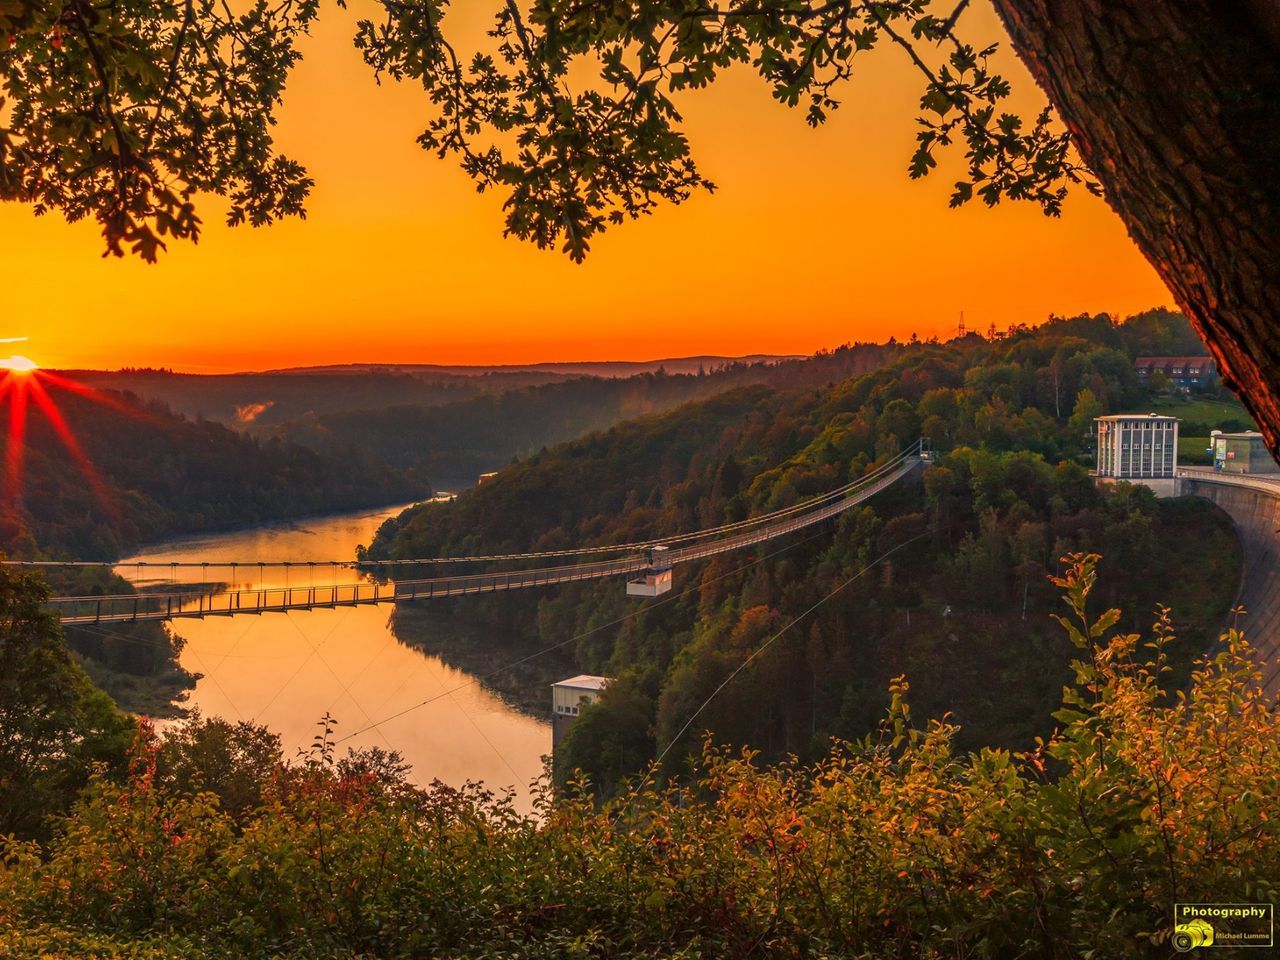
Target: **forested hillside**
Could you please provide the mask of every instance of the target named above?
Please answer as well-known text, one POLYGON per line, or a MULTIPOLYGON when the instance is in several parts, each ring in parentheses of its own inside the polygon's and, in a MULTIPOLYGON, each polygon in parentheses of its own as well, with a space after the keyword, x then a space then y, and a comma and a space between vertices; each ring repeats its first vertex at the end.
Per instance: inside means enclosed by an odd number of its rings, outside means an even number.
POLYGON ((456 602, 454 611, 490 622, 494 637, 535 622, 544 644, 566 644, 580 667, 616 676, 600 705, 585 710, 560 753, 561 777, 580 767, 589 780, 541 791, 533 818, 481 785, 415 787, 397 754, 377 748, 341 754, 331 717, 320 720, 313 749, 289 761, 276 735, 250 722, 195 718, 163 734, 114 710, 68 655, 37 578, 0 570, 0 878, 0 952, 7 957, 385 958, 750 957, 1169 956, 1171 903, 1213 901, 1225 889, 1275 899, 1279 821, 1268 812, 1280 780, 1280 721, 1254 682, 1253 654, 1234 630, 1204 658, 1234 592, 1240 558, 1226 518, 1198 500, 1156 501, 1143 487, 1098 491, 1086 473, 1087 424, 1095 413, 1159 400, 1134 381, 1128 356, 1140 336, 1160 348, 1181 331, 1176 318, 1153 316, 1122 324, 1082 317, 1000 340, 906 345, 877 370, 815 390, 752 385, 537 453, 449 504, 418 507, 385 526, 370 552, 396 557, 647 538, 792 503, 866 471, 924 432, 940 447, 936 465, 825 529, 679 571, 676 592, 645 604, 625 598, 618 582, 456 602), (663 768, 639 773, 700 706, 710 704, 663 768), (756 649, 764 652, 714 699, 709 696, 756 649), (778 631, 823 597, 830 600, 793 630, 778 631))
POLYGON ((600 707, 585 714, 563 756, 607 785, 668 745, 685 721, 736 665, 784 624, 889 550, 902 549, 841 591, 800 627, 789 631, 714 701, 697 723, 729 742, 753 744, 771 757, 820 755, 829 736, 859 737, 882 715, 889 680, 905 672, 913 683, 913 700, 930 716, 950 711, 961 726, 961 744, 1027 745, 1051 726, 1049 715, 1069 674, 1070 646, 1048 618, 1057 603, 1047 578, 1068 551, 1102 552, 1103 601, 1123 605, 1134 627, 1150 623, 1158 602, 1170 604, 1180 637, 1172 683, 1184 678, 1191 656, 1206 646, 1224 619, 1238 582, 1239 554, 1228 519, 1200 500, 1158 501, 1144 488, 1099 491, 1087 475, 1092 417, 1152 400, 1132 371, 1131 355, 1176 350, 1185 336, 1184 320, 1156 312, 1119 325, 1102 316, 1060 320, 992 342, 974 335, 948 344, 911 344, 884 367, 820 391, 749 388, 616 427, 535 455, 451 503, 418 507, 384 526, 369 555, 398 558, 620 542, 691 530, 793 503, 858 477, 920 435, 930 437, 941 456, 919 483, 890 491, 842 517, 833 535, 797 535, 794 542, 679 569, 675 593, 616 628, 590 631, 637 608, 617 583, 568 586, 541 595, 459 600, 465 615, 487 617, 506 632, 535 623, 544 643, 571 640, 580 669, 618 677, 600 707))
POLYGON ((181 416, 214 420, 232 426, 276 426, 300 417, 407 404, 431 405, 457 402, 490 393, 499 393, 569 378, 553 372, 528 372, 469 375, 439 371, 418 375, 392 370, 326 370, 223 374, 188 374, 163 370, 141 369, 110 371, 64 371, 68 377, 95 388, 135 394, 147 401, 159 401, 181 416))
MULTIPOLYGON (((8 450, 0 515, 0 554, 16 557, 112 561, 143 543, 170 537, 410 499, 425 495, 429 488, 411 471, 391 470, 362 454, 328 455, 277 439, 259 440, 211 422, 186 420, 157 403, 145 404, 129 394, 104 393, 88 396, 41 377, 38 386, 54 415, 46 411, 35 386, 23 406, 25 417, 0 416, 0 446, 8 450)), ((66 635, 92 678, 128 709, 163 716, 193 679, 176 665, 179 641, 159 624, 135 624, 102 631, 91 628, 71 628, 66 635)), ((75 594, 132 592, 127 582, 104 569, 54 570, 48 575, 58 591, 75 594)))
MULTIPOLYGON (((415 498, 425 494, 429 487, 410 471, 393 470, 356 451, 325 455, 288 441, 256 439, 211 422, 186 420, 158 404, 145 404, 126 394, 103 394, 95 398, 52 386, 45 388, 83 456, 74 454, 49 418, 34 404, 28 405, 20 472, 6 473, 6 507, 0 534, 0 549, 10 554, 109 560, 140 544, 168 537, 415 498)), ((0 424, 0 443, 8 445, 12 423, 6 417, 0 424)))
POLYGON ((491 393, 445 405, 405 404, 300 417, 276 427, 273 434, 325 451, 355 449, 395 467, 414 469, 437 485, 473 479, 478 473, 494 470, 540 449, 628 419, 652 414, 755 383, 788 388, 824 386, 875 369, 901 351, 898 345, 857 344, 801 360, 726 364, 717 369, 693 374, 644 373, 624 378, 583 377, 561 382, 491 393))

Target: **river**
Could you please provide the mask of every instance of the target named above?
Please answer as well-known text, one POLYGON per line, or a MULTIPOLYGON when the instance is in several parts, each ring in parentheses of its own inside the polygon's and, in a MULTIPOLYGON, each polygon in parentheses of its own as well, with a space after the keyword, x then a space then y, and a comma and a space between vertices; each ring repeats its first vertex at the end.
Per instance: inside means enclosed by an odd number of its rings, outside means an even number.
MULTIPOLYGON (((341 745, 396 750, 412 765, 412 780, 424 785, 436 779, 453 786, 480 780, 493 790, 515 789, 517 806, 526 813, 531 809, 530 783, 542 772, 543 756, 550 752, 550 723, 528 716, 479 684, 475 677, 400 641, 391 628, 391 604, 174 621, 173 631, 187 641, 180 658, 183 667, 200 676, 187 704, 205 715, 261 723, 280 736, 287 758, 310 746, 325 713, 336 719, 338 738, 376 724, 341 745)), ((352 558, 358 544, 368 544, 381 523, 404 508, 394 507, 164 542, 122 560, 116 572, 142 587, 148 575, 135 564, 183 561, 263 561, 352 558)), ((358 577, 351 568, 296 568, 269 572, 265 586, 349 583, 358 577)), ((210 579, 229 576, 226 570, 211 569, 210 579)))

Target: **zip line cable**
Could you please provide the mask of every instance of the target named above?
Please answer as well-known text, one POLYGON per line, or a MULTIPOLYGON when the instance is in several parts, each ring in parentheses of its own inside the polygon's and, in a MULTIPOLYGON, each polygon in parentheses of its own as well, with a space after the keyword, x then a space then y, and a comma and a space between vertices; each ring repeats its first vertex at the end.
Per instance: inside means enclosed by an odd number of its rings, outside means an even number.
MULTIPOLYGON (((293 617, 286 613, 285 617, 299 634, 312 648, 312 655, 319 660, 332 676, 335 681, 342 690, 339 699, 343 696, 348 696, 359 711, 363 713, 367 721, 372 722, 372 718, 359 699, 350 693, 350 686, 354 683, 354 679, 345 684, 340 676, 320 650, 320 647, 330 639, 336 631, 336 624, 319 643, 313 643, 293 617)), ((395 748, 386 737, 384 732, 379 729, 378 733, 388 749, 394 752, 395 748)), ((304 665, 310 660, 310 656, 304 665)))
POLYGON ((721 682, 693 713, 650 766, 636 791, 637 794, 647 785, 653 773, 698 718, 719 694, 756 659, 778 639, 871 570, 898 551, 928 535, 927 531, 900 543, 871 562, 836 587, 768 638, 759 646, 721 682))
POLYGON ((482 682, 603 630, 619 625, 659 606, 700 591, 704 584, 716 582, 741 573, 750 568, 825 534, 820 530, 810 535, 746 563, 730 571, 707 580, 700 580, 698 584, 678 593, 671 593, 658 600, 648 603, 613 620, 589 629, 511 662, 487 673, 474 676, 450 689, 412 705, 376 722, 369 727, 361 728, 333 742, 339 744, 362 734, 372 728, 392 721, 440 699, 448 694, 482 682))
POLYGON ((244 722, 246 718, 243 713, 236 704, 216 677, 213 670, 207 670, 204 666, 202 658, 192 650, 192 655, 195 660, 198 667, 202 668, 203 676, 207 677, 219 691, 236 716, 238 721, 244 722))
MULTIPOLYGON (((519 781, 519 776, 510 762, 492 739, 485 733, 476 720, 457 699, 454 695, 456 691, 445 691, 448 699, 470 724, 475 731, 489 747, 507 769, 515 782, 519 781)), ((386 742, 386 735, 379 729, 380 734, 386 742)), ((443 688, 443 679, 440 684, 443 688)))
MULTIPOLYGON (((354 686, 367 673, 369 669, 385 652, 399 644, 414 652, 412 647, 401 642, 387 624, 386 633, 386 638, 369 659, 351 678, 347 685, 347 689, 354 686)), ((342 693, 330 703, 326 712, 331 714, 341 699, 342 693)), ((367 717, 380 710, 385 703, 385 698, 373 711, 363 710, 367 717)), ((418 659, 414 664, 415 668, 423 661, 418 659)))
POLYGON ((346 620, 353 608, 347 608, 328 631, 318 644, 310 644, 309 638, 304 637, 311 646, 310 652, 304 657, 295 670, 281 685, 268 701, 250 719, 255 720, 270 708, 284 691, 298 676, 316 654, 318 646, 324 644, 346 620))
MULTIPOLYGON (((64 624, 64 630, 83 631, 104 638, 156 649, 157 644, 153 641, 143 638, 133 637, 107 630, 91 622, 78 622, 64 624)), ((220 662, 228 658, 240 660, 271 660, 292 659, 294 655, 248 654, 223 653, 215 651, 206 651, 209 655, 218 657, 220 662)), ((186 638, 178 637, 184 642, 183 651, 189 642, 186 638)), ((233 641, 232 650, 239 640, 233 641)))

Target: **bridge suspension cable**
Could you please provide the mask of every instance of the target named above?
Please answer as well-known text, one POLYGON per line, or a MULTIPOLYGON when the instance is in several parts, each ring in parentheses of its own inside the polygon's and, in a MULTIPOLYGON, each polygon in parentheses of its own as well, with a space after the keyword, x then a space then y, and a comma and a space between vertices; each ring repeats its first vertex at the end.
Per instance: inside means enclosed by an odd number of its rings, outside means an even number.
POLYGON ((763 555, 753 558, 733 569, 711 577, 681 591, 670 593, 644 603, 614 619, 592 627, 511 661, 486 673, 470 676, 465 681, 371 723, 335 740, 336 745, 345 742, 459 691, 499 676, 514 668, 573 644, 589 636, 636 618, 657 607, 701 591, 704 585, 729 578, 776 557, 818 537, 820 533, 811 534, 763 555))
POLYGON ((684 543, 761 525, 822 506, 847 496, 861 487, 872 484, 897 468, 909 458, 920 456, 926 441, 917 440, 890 459, 862 476, 824 493, 776 510, 709 528, 640 541, 518 553, 437 557, 352 560, 213 561, 115 561, 0 560, 0 565, 46 568, 99 567, 168 568, 172 569, 307 568, 321 567, 340 568, 375 568, 439 564, 513 562, 568 557, 615 554, 684 543))
MULTIPOLYGON (((647 548, 622 557, 571 564, 388 581, 372 580, 342 584, 250 588, 226 590, 217 582, 162 591, 156 590, 120 595, 58 596, 47 601, 65 623, 112 623, 325 608, 488 593, 641 573, 638 592, 644 593, 644 581, 665 572, 665 589, 669 589, 671 567, 770 540, 838 515, 901 479, 921 462, 918 443, 870 473, 829 493, 759 517, 676 537, 630 545, 631 550, 662 546, 661 561, 647 548)), ((539 554, 517 555, 522 559, 535 559, 539 554)))

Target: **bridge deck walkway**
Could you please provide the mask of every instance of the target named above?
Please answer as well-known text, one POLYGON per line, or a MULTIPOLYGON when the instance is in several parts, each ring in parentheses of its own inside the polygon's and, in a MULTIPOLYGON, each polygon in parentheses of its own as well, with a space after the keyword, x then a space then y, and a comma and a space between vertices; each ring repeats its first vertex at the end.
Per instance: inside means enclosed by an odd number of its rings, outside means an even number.
MULTIPOLYGON (((518 570, 405 580, 373 580, 338 585, 221 590, 215 586, 111 596, 53 597, 47 602, 65 624, 97 624, 266 613, 442 598, 584 581, 644 572, 651 565, 647 553, 637 553, 619 559, 518 570)), ((837 516, 902 479, 924 462, 920 456, 907 456, 894 467, 844 497, 792 516, 730 535, 668 549, 663 560, 674 566, 768 541, 837 516)))

